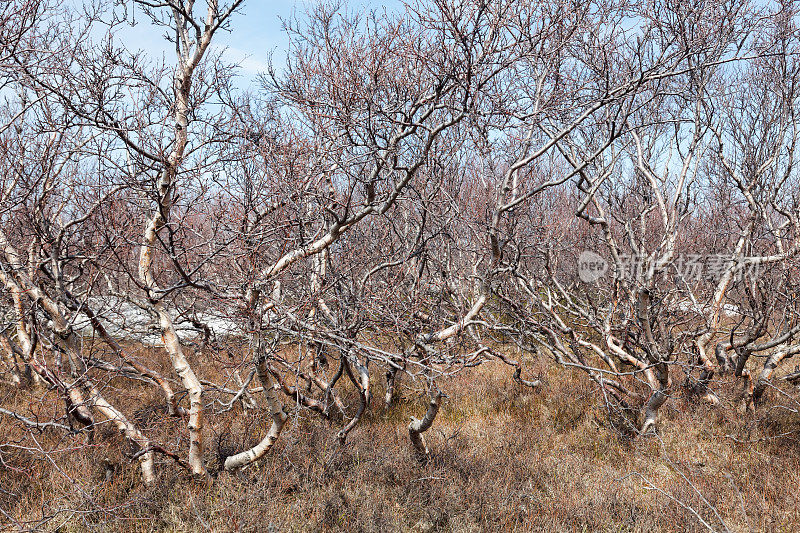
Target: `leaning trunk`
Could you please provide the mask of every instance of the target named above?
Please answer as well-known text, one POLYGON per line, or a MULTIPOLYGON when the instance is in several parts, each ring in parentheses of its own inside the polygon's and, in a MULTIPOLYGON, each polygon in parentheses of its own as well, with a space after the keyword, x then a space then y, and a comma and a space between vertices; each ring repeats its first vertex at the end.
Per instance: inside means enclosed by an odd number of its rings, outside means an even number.
POLYGON ((273 422, 266 436, 256 445, 250 449, 226 458, 224 464, 224 468, 229 471, 245 467, 261 459, 271 448, 278 438, 287 419, 286 414, 276 392, 272 377, 267 366, 266 360, 262 356, 257 365, 259 378, 263 387, 263 391, 273 422))
POLYGON ((423 435, 432 425, 440 407, 442 393, 432 385, 431 390, 431 398, 426 412, 422 419, 412 417, 409 426, 409 434, 415 455, 420 462, 425 462, 429 459, 430 452, 423 435))

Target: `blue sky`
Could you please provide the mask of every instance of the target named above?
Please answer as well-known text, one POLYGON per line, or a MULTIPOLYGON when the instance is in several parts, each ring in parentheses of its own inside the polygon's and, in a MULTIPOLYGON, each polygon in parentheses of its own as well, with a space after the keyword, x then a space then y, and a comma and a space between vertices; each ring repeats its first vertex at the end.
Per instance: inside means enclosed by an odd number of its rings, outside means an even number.
MULTIPOLYGON (((288 45, 288 38, 282 27, 282 19, 290 18, 295 11, 300 17, 308 6, 313 5, 320 0, 247 0, 240 11, 232 19, 230 24, 231 32, 221 32, 215 36, 215 48, 226 48, 225 57, 229 60, 240 64, 243 85, 267 68, 271 53, 273 62, 278 69, 282 66, 288 45)), ((166 56, 168 63, 172 61, 173 48, 161 36, 164 31, 152 26, 146 17, 139 12, 136 16, 137 24, 132 27, 125 26, 118 29, 117 35, 128 48, 141 50, 154 57, 166 56)), ((392 9, 400 5, 400 0, 345 0, 345 5, 353 9, 392 9)), ((199 1, 195 9, 199 14, 203 9, 203 4, 199 1)), ((80 4, 81 0, 72 0, 76 4, 80 4)))
POLYGON ((248 0, 231 22, 231 32, 218 35, 217 43, 228 48, 229 59, 242 63, 242 70, 249 75, 266 68, 269 56, 272 52, 274 61, 279 67, 288 45, 288 38, 282 28, 281 20, 290 17, 295 11, 302 12, 307 2, 287 0, 248 0))

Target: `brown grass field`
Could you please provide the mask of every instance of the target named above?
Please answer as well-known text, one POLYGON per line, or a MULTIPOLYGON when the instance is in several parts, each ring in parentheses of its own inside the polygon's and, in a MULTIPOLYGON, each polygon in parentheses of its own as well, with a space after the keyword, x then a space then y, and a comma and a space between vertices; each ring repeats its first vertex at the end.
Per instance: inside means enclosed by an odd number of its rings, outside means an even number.
MULTIPOLYGON (((763 407, 755 414, 741 414, 732 406, 707 407, 675 395, 664 408, 658 436, 629 438, 615 432, 600 397, 583 375, 554 367, 544 369, 544 386, 535 392, 511 381, 507 367, 485 365, 441 384, 448 397, 427 438, 433 456, 427 465, 420 465, 411 454, 407 430, 409 416, 424 413, 426 400, 404 380, 399 401, 388 413, 379 403, 383 391, 375 390, 373 407, 342 448, 335 439, 338 422, 330 424, 311 414, 295 412, 275 447, 261 464, 236 474, 218 473, 207 483, 196 482, 167 458, 158 456, 159 483, 153 488, 143 488, 128 444, 108 426, 100 429, 94 442, 56 430, 28 433, 7 417, 0 418, 0 507, 10 519, 2 519, 9 530, 86 531, 702 531, 800 531, 798 416, 792 409, 763 407)), ((181 422, 164 418, 154 389, 115 379, 107 385, 154 441, 186 453, 181 422)), ((207 418, 209 468, 216 469, 220 452, 257 443, 268 427, 267 416, 252 414, 246 419, 223 414, 207 418)), ((0 405, 25 412, 34 392, 21 392, 0 384, 0 405)), ((45 406, 56 411, 61 407, 53 401, 45 406)))

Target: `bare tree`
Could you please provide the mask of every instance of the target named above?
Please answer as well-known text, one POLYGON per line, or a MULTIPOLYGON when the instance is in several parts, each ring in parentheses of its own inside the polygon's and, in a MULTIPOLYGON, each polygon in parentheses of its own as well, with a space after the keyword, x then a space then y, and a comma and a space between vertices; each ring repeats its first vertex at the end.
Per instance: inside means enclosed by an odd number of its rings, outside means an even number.
POLYGON ((747 3, 616 2, 414 1, 395 11, 360 13, 326 1, 286 22, 291 41, 285 70, 264 72, 257 87, 237 87, 235 67, 214 44, 218 34, 234 26, 243 2, 148 1, 72 8, 32 0, 0 7, 0 91, 8 95, 0 111, 0 248, 2 384, 29 392, 42 385, 66 410, 46 420, 5 408, 1 414, 32 430, 77 431, 95 440, 99 424, 110 423, 131 443, 146 483, 154 483, 159 455, 198 477, 245 468, 268 455, 292 415, 307 411, 324 420, 342 447, 375 403, 376 375, 385 380, 385 409, 404 391, 426 400, 426 410, 408 426, 412 452, 423 461, 432 453, 422 436, 434 425, 450 378, 490 361, 500 361, 518 384, 539 388, 527 362, 540 355, 588 375, 611 413, 624 413, 632 434, 650 431, 681 377, 688 393, 718 404, 721 393, 713 378, 728 372, 741 379, 746 404, 762 402, 780 364, 799 352, 796 289, 799 216, 795 170, 797 49, 794 8, 747 3), (120 44, 114 29, 138 16, 163 31, 176 55, 160 61, 120 44), (163 431, 133 415, 146 400, 127 397, 139 382, 155 392, 163 431), (252 443, 239 434, 250 415, 263 416, 270 427, 252 443), (216 466, 207 439, 219 434, 216 466))

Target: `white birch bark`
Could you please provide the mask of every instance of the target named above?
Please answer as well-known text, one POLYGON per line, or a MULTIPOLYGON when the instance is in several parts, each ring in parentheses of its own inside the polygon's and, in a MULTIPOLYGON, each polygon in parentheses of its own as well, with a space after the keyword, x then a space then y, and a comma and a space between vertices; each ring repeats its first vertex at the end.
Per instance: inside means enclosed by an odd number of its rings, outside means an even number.
POLYGON ((279 399, 274 382, 267 366, 266 359, 261 359, 258 364, 258 374, 263 386, 263 391, 273 422, 266 436, 252 448, 226 458, 224 464, 225 470, 232 471, 245 467, 261 459, 273 446, 280 434, 287 419, 287 416, 279 399))
POLYGON ((171 317, 160 298, 159 288, 155 279, 154 256, 159 233, 166 223, 174 202, 177 172, 183 162, 188 141, 188 132, 192 76, 209 46, 216 30, 242 1, 234 2, 223 15, 219 13, 217 2, 210 0, 203 30, 196 40, 190 37, 185 18, 191 16, 192 2, 185 6, 185 11, 174 10, 174 22, 177 28, 179 66, 174 79, 175 100, 174 123, 175 129, 173 147, 160 174, 157 185, 158 205, 145 227, 139 262, 139 277, 147 293, 152 309, 158 317, 158 324, 166 350, 171 360, 173 368, 188 392, 189 405, 187 426, 190 439, 188 461, 193 475, 207 475, 203 457, 203 407, 202 403, 203 387, 185 356, 171 317))
POLYGON ((442 393, 432 384, 430 401, 426 412, 421 420, 411 416, 411 421, 408 428, 410 438, 414 452, 418 460, 425 462, 429 459, 430 452, 423 435, 432 425, 437 414, 440 408, 442 393))

